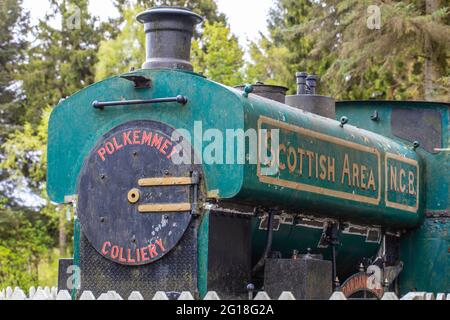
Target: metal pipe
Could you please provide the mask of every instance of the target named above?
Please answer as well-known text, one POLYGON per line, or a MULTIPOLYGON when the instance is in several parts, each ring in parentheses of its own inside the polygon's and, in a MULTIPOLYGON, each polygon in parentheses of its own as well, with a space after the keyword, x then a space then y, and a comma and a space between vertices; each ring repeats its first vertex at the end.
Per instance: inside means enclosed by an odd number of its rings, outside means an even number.
POLYGON ((264 251, 263 255, 253 269, 253 273, 264 267, 266 259, 268 258, 272 248, 273 234, 273 223, 275 212, 274 210, 270 210, 268 216, 267 234, 265 251, 264 251))
POLYGON ((308 73, 306 72, 298 72, 296 73, 297 91, 297 95, 303 95, 307 94, 307 84, 306 80, 308 76, 308 73))
POLYGON ((317 85, 318 77, 314 75, 311 75, 306 78, 306 83, 309 89, 309 92, 307 92, 311 95, 316 95, 316 89, 317 85))
POLYGON ((193 67, 190 61, 191 41, 194 31, 195 26, 203 21, 202 17, 187 9, 176 7, 156 7, 148 10, 138 15, 137 20, 144 24, 146 36, 146 61, 143 65, 142 69, 168 68, 192 71, 193 67))
POLYGON ((180 95, 176 97, 160 98, 148 100, 134 100, 116 101, 104 102, 94 101, 92 104, 93 108, 100 109, 102 109, 106 107, 115 106, 124 106, 133 105, 150 104, 163 103, 176 102, 183 105, 187 104, 188 100, 188 98, 184 96, 180 95))

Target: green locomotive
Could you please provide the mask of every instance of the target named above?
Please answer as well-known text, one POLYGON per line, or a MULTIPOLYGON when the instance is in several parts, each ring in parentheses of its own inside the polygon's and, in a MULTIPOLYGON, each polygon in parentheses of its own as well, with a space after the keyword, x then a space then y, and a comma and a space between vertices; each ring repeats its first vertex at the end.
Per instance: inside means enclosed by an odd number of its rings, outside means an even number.
POLYGON ((48 194, 55 203, 76 203, 74 258, 61 263, 60 275, 65 275, 64 265, 77 265, 73 294, 87 290, 99 293, 114 290, 125 296, 138 289, 148 300, 157 291, 175 292, 190 291, 202 296, 213 289, 226 298, 244 298, 251 291, 264 289, 274 296, 284 291, 293 291, 297 299, 327 299, 333 290, 341 290, 349 297, 380 297, 386 290, 444 292, 450 290, 449 183, 449 103, 365 101, 334 102, 331 98, 315 95, 316 79, 300 72, 297 76, 298 94, 284 98, 285 88, 259 84, 237 88, 226 87, 193 72, 189 62, 190 42, 195 26, 202 18, 186 9, 163 7, 150 9, 137 17, 144 24, 147 38, 147 59, 142 69, 99 82, 62 101, 53 111, 49 125, 48 160, 48 194))

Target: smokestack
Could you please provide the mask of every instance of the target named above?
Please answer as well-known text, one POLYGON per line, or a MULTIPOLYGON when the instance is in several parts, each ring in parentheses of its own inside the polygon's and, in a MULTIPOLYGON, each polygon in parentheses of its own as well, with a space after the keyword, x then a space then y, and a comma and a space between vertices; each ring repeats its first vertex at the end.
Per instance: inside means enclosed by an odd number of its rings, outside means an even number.
POLYGON ((175 7, 156 7, 148 10, 138 15, 136 19, 140 22, 144 24, 146 36, 146 60, 142 67, 144 69, 167 68, 194 71, 190 60, 191 42, 195 26, 203 21, 202 17, 185 8, 175 7))
POLYGON ((297 95, 286 96, 286 104, 293 107, 331 119, 336 119, 335 100, 331 97, 316 95, 316 89, 318 81, 318 77, 314 75, 310 75, 306 72, 297 72, 296 75, 297 91, 297 95))

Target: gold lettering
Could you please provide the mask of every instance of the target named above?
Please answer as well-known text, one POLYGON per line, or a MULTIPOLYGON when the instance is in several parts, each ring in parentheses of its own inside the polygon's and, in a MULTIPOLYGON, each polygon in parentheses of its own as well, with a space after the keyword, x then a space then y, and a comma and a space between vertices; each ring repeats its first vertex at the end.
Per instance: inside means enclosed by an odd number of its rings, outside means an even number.
POLYGON ((320 178, 319 177, 319 156, 316 152, 315 156, 316 164, 315 171, 316 175, 316 179, 320 178))
POLYGON ((405 193, 406 190, 406 186, 403 182, 404 178, 406 177, 406 173, 404 169, 401 169, 400 172, 400 191, 401 193, 405 193))
POLYGON ((374 174, 372 169, 370 172, 369 181, 367 187, 367 189, 373 188, 371 189, 374 191, 378 190, 376 188, 374 174))
POLYGON ((345 177, 347 174, 348 180, 348 185, 351 186, 350 169, 349 161, 349 157, 348 154, 345 154, 344 160, 344 164, 342 176, 341 182, 343 185, 345 181, 345 177))
POLYGON ((320 178, 321 180, 325 180, 327 177, 327 157, 326 157, 322 155, 320 157, 320 170, 321 168, 320 178))
POLYGON ((328 180, 331 181, 335 182, 335 158, 328 157, 328 180))
POLYGON ((358 186, 358 187, 360 186, 359 179, 359 168, 358 164, 353 164, 353 178, 352 180, 353 186, 358 186))
POLYGON ((303 175, 303 159, 305 155, 305 150, 304 150, 301 148, 299 148, 298 151, 300 158, 299 156, 300 160, 300 175, 303 175))
POLYGON ((367 167, 363 165, 361 167, 361 187, 364 191, 367 187, 366 182, 367 175, 366 177, 367 170, 367 167))
POLYGON ((309 159, 309 178, 313 177, 312 176, 312 161, 314 157, 314 153, 310 151, 307 151, 306 153, 309 159))
POLYGON ((416 195, 416 193, 414 184, 415 180, 415 176, 413 172, 410 171, 408 175, 409 187, 409 194, 412 195, 416 195))
POLYGON ((293 173, 295 171, 297 164, 297 159, 296 150, 291 146, 288 151, 288 166, 290 173, 293 173), (293 164, 291 160, 293 155, 293 164))
POLYGON ((283 162, 282 164, 281 157, 281 152, 283 152, 286 156, 286 146, 284 144, 280 144, 280 162, 279 167, 281 171, 282 169, 282 171, 286 169, 286 166, 283 162))
POLYGON ((397 168, 391 165, 390 168, 390 190, 396 191, 396 192, 398 191, 397 178, 397 168))

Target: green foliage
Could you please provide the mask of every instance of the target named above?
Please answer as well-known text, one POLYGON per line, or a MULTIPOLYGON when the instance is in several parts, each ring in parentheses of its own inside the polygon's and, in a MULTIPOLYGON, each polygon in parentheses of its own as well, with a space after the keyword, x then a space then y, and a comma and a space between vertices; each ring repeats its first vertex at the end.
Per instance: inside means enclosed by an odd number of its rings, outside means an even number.
POLYGON ((23 58, 23 51, 27 44, 24 34, 28 25, 28 18, 21 8, 22 0, 2 0, 0 3, 0 98, 0 112, 2 119, 0 123, 0 142, 2 142, 4 137, 12 130, 19 121, 20 117, 24 110, 16 100, 17 95, 12 86, 17 75, 18 71, 17 67, 23 58))
POLYGON ((263 55, 282 62, 275 68, 265 59, 261 61, 258 50, 251 52, 253 62, 248 69, 252 72, 258 69, 257 76, 269 75, 269 80, 277 79, 281 85, 286 83, 285 72, 287 67, 291 76, 287 78, 291 88, 295 88, 293 75, 295 71, 305 71, 318 74, 323 78, 321 92, 342 99, 367 99, 372 98, 395 99, 423 99, 448 101, 450 96, 449 85, 449 55, 450 43, 449 8, 444 6, 444 1, 435 0, 407 1, 360 1, 352 0, 340 1, 278 0, 269 20, 270 40, 263 38, 258 45, 263 55), (381 30, 370 30, 367 25, 369 14, 367 10, 370 5, 378 5, 381 9, 382 21, 381 30), (427 9, 427 3, 436 9, 427 9), (281 52, 276 55, 274 47, 281 52))
POLYGON ((44 109, 43 115, 41 120, 35 129, 28 121, 21 130, 17 130, 9 136, 9 139, 4 143, 3 148, 5 153, 4 158, 0 164, 0 169, 8 170, 10 177, 18 183, 26 176, 27 181, 34 191, 45 197, 46 162, 47 136, 48 120, 52 109, 48 107, 44 109))
POLYGON ((285 63, 289 58, 290 54, 289 49, 283 46, 277 46, 269 39, 262 34, 258 43, 252 42, 249 47, 249 51, 252 61, 246 64, 246 82, 251 83, 262 82, 266 84, 287 86, 286 87, 292 86, 292 80, 293 76, 291 67, 285 63))
MULTIPOLYGON (((157 5, 170 5, 187 6, 207 18, 203 26, 202 32, 198 34, 192 45, 192 61, 196 72, 200 72, 211 79, 229 85, 235 85, 243 83, 243 76, 242 72, 244 51, 239 47, 238 39, 232 34, 226 25, 224 16, 218 13, 216 3, 211 0, 203 1, 155 1, 145 2, 148 8, 157 5)), ((116 38, 102 41, 98 55, 98 62, 95 67, 97 82, 111 76, 127 72, 132 68, 138 69, 145 60, 145 36, 142 25, 135 21, 136 15, 145 9, 143 2, 116 1, 124 18, 122 27, 116 38)))
POLYGON ((97 61, 97 52, 100 42, 106 35, 109 29, 108 24, 99 24, 97 18, 90 15, 88 9, 88 0, 65 0, 61 1, 50 0, 52 10, 44 19, 40 21, 37 28, 34 32, 36 39, 33 47, 28 50, 28 62, 23 66, 20 79, 23 83, 23 90, 26 97, 23 103, 27 106, 25 116, 27 121, 34 125, 39 120, 43 107, 56 105, 61 99, 71 95, 94 82, 94 66, 97 61), (78 7, 80 11, 79 27, 73 23, 77 13, 78 7), (60 21, 60 27, 54 27, 54 21, 60 21))
POLYGON ((36 217, 36 213, 24 213, 20 211, 15 211, 2 206, 0 208, 0 287, 11 286, 16 286, 27 287, 39 285, 38 272, 38 266, 40 261, 48 253, 48 248, 54 245, 53 241, 49 236, 45 224, 45 220, 36 217))
POLYGON ((3 198, 0 207, 0 287, 9 286, 17 286, 28 287, 32 285, 42 285, 39 278, 39 270, 43 261, 53 262, 54 268, 54 257, 53 248, 59 244, 60 230, 70 230, 65 235, 69 240, 73 236, 69 222, 64 220, 66 207, 52 204, 47 198, 45 189, 46 169, 46 156, 48 120, 52 108, 46 108, 43 113, 42 119, 35 128, 29 123, 25 123, 23 130, 18 130, 10 135, 3 147, 5 153, 0 165, 0 169, 7 171, 9 176, 18 188, 29 187, 32 192, 39 195, 47 201, 46 205, 37 211, 18 207, 13 200, 3 198))
POLYGON ((226 85, 233 86, 238 85, 243 83, 243 76, 242 69, 244 64, 243 59, 244 51, 240 48, 238 40, 231 32, 229 28, 220 22, 213 23, 205 22, 204 29, 201 39, 194 41, 192 47, 192 60, 195 71, 201 73, 210 79, 226 85))
POLYGON ((108 40, 103 40, 100 45, 98 55, 98 62, 95 66, 95 80, 100 81, 111 76, 127 72, 133 67, 137 69, 141 66, 145 59, 145 34, 142 25, 135 20, 136 15, 144 10, 144 7, 138 6, 129 6, 126 8, 121 7, 124 20, 123 26, 116 38, 108 40))

